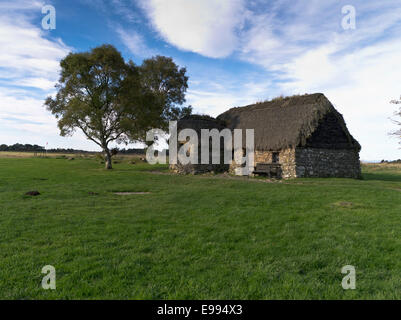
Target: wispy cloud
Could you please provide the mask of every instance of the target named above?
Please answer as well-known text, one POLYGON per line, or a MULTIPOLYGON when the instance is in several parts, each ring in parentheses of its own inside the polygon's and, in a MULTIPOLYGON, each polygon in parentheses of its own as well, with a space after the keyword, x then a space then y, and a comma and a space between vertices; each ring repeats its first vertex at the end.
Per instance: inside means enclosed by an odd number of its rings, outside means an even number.
POLYGON ((144 23, 143 15, 138 12, 138 8, 134 5, 134 1, 128 0, 80 0, 82 1, 93 9, 99 11, 104 18, 107 24, 116 34, 121 43, 136 57, 143 58, 151 56, 157 53, 157 50, 149 47, 144 36, 139 30, 138 26, 144 23))
POLYGON ((15 10, 24 11, 25 11, 26 14, 28 10, 42 8, 44 4, 44 1, 26 0, 18 0, 14 1, 4 1, 0 3, 0 9, 3 14, 8 12, 9 13, 15 12, 15 10))
POLYGON ((155 54, 156 51, 148 47, 142 35, 132 29, 126 30, 119 26, 115 29, 118 35, 125 46, 129 49, 131 53, 139 57, 149 57, 155 54))
POLYGON ((199 78, 195 81, 189 81, 189 89, 187 95, 187 102, 193 106, 196 112, 208 114, 212 116, 216 116, 230 108, 236 106, 241 106, 273 97, 268 94, 275 85, 270 81, 263 79, 258 75, 252 73, 243 77, 241 82, 230 76, 221 75, 213 78, 199 78))
POLYGON ((0 78, 9 80, 13 82, 20 82, 21 86, 27 85, 47 90, 49 81, 55 82, 58 76, 59 60, 67 54, 70 50, 60 39, 56 40, 52 40, 46 39, 42 30, 37 26, 32 25, 29 21, 26 16, 19 12, 12 15, 4 14, 0 12, 0 47, 7 50, 0 50, 0 78))
POLYGON ((30 133, 30 137, 47 134, 56 135, 57 131, 56 121, 46 110, 43 106, 43 102, 46 95, 54 91, 54 87, 59 75, 59 62, 71 49, 59 39, 48 39, 40 26, 32 24, 32 19, 41 12, 42 3, 38 1, 10 1, 0 3, 0 45, 1 49, 0 55, 0 137, 5 135, 11 130, 23 130, 30 133))
POLYGON ((137 14, 139 13, 132 8, 132 3, 131 1, 117 0, 111 0, 110 3, 111 6, 117 14, 123 17, 123 18, 129 22, 139 22, 141 19, 140 15, 137 14))

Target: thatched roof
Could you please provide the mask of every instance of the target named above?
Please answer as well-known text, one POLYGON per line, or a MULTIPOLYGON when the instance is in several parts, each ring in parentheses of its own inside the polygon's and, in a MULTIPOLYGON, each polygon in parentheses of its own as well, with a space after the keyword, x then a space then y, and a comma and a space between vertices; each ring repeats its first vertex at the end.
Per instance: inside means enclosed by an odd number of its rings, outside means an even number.
POLYGON ((224 121, 218 120, 214 118, 207 115, 195 115, 197 114, 186 116, 177 121, 177 127, 178 131, 182 130, 183 129, 190 128, 194 130, 198 133, 200 133, 202 128, 203 129, 216 129, 221 130, 225 128, 226 128, 225 123, 224 121))
POLYGON ((318 140, 315 133, 319 131, 319 136, 323 136, 323 140, 318 142, 320 147, 334 148, 339 149, 355 149, 360 150, 360 145, 351 135, 348 130, 342 116, 322 93, 306 95, 283 98, 278 98, 271 101, 259 103, 243 107, 238 107, 230 109, 217 117, 217 119, 225 122, 228 128, 233 129, 243 129, 243 143, 245 143, 245 129, 254 129, 255 137, 255 150, 279 150, 290 147, 297 147, 308 146, 313 141, 318 140), (326 131, 325 126, 331 127, 326 131), (333 140, 327 143, 327 139, 333 140))

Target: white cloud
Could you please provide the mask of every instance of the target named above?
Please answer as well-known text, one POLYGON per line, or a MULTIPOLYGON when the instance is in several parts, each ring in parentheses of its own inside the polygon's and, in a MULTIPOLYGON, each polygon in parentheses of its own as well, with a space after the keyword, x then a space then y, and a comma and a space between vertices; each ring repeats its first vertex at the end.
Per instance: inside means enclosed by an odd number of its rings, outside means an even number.
POLYGON ((78 130, 73 137, 60 137, 57 125, 57 120, 46 109, 43 105, 43 99, 31 97, 25 90, 18 89, 16 90, 12 89, 0 94, 0 144, 4 143, 10 145, 16 143, 24 143, 37 144, 43 146, 48 142, 48 148, 72 148, 99 151, 99 147, 92 142, 87 140, 85 136, 78 130))
POLYGON ((243 14, 244 6, 242 0, 220 0, 222 1, 208 0, 197 1, 191 0, 141 0, 140 3, 149 17, 151 22, 154 27, 166 41, 183 50, 195 52, 209 57, 218 58, 226 57, 234 51, 238 44, 238 39, 236 32, 241 26, 243 22, 243 14))
POLYGON ((12 1, 0 3, 0 12, 0 60, 0 136, 10 143, 20 142, 27 143, 39 136, 49 140, 53 137, 58 135, 56 120, 43 106, 44 99, 54 91, 54 86, 59 76, 59 60, 65 56, 71 50, 60 40, 51 40, 46 38, 44 31, 40 28, 40 24, 34 26, 31 22, 36 13, 40 14, 42 3, 38 1, 12 1), (16 135, 10 140, 11 131, 16 135))
POLYGON ((24 10, 39 9, 43 7, 44 3, 44 1, 26 0, 17 0, 15 1, 4 1, 0 3, 0 8, 1 12, 11 11, 18 10, 24 10))
POLYGON ((53 41, 45 38, 42 30, 37 26, 35 26, 28 22, 23 14, 16 14, 11 16, 0 13, 0 47, 7 50, 0 50, 0 66, 1 70, 0 77, 15 81, 28 81, 27 78, 34 78, 36 81, 30 81, 30 84, 40 89, 48 89, 48 82, 42 80, 38 82, 37 79, 44 79, 55 82, 58 78, 59 60, 67 54, 70 49, 60 40, 53 41))
POLYGON ((396 158, 401 156, 396 140, 388 136, 388 132, 393 131, 394 126, 389 119, 392 113, 393 106, 388 103, 392 98, 396 98, 401 92, 399 81, 401 73, 401 66, 398 62, 401 51, 401 41, 381 43, 359 51, 340 56, 333 55, 334 47, 324 46, 308 52, 283 67, 284 75, 287 79, 281 86, 284 92, 290 93, 323 92, 343 115, 352 134, 359 140, 363 147, 361 157, 367 160, 375 160, 396 158))
POLYGON ((212 79, 197 79, 195 82, 190 80, 188 92, 186 96, 187 102, 194 107, 194 111, 197 113, 204 113, 213 116, 217 116, 230 108, 234 106, 243 106, 257 101, 264 100, 271 97, 267 96, 267 92, 274 86, 270 81, 258 81, 259 79, 255 76, 253 80, 251 75, 243 78, 243 82, 239 83, 234 79, 229 79, 226 77, 222 77, 211 80, 212 79))
POLYGON ((281 73, 277 79, 281 81, 279 87, 287 94, 311 92, 323 92, 335 105, 338 110, 343 114, 351 132, 362 144, 361 158, 369 160, 400 158, 401 154, 397 140, 387 134, 396 129, 389 119, 394 109, 388 102, 398 96, 401 92, 399 81, 401 74, 401 65, 398 60, 401 55, 401 39, 397 36, 401 30, 401 8, 390 8, 386 10, 376 10, 375 14, 359 20, 357 29, 352 32, 340 31, 332 34, 321 44, 304 48, 304 53, 293 56, 286 56, 281 60, 275 60, 271 68, 281 73))

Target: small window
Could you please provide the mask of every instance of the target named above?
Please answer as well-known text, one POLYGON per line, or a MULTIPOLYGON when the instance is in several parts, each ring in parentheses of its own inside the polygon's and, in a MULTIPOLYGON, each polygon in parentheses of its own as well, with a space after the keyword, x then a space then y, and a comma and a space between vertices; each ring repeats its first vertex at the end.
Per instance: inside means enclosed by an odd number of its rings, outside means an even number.
POLYGON ((272 163, 279 163, 279 152, 273 152, 272 157, 272 163))

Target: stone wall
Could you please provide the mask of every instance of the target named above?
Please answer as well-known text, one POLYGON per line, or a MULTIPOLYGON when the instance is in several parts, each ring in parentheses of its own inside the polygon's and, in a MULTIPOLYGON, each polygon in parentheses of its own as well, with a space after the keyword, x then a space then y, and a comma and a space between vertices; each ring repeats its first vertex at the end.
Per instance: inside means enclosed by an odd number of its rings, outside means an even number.
POLYGON ((296 148, 295 152, 296 170, 296 177, 333 177, 356 178, 361 178, 361 171, 359 157, 359 152, 355 150, 346 150, 306 148, 296 148))
POLYGON ((231 164, 229 166, 229 173, 231 174, 235 174, 235 169, 241 167, 241 164, 236 163, 235 160, 238 157, 242 157, 244 153, 244 151, 240 149, 233 151, 233 158, 231 164))
MULTIPOLYGON (((279 159, 278 163, 281 165, 282 171, 282 178, 287 179, 296 177, 295 162, 295 151, 293 148, 289 148, 279 151, 277 151, 279 155, 279 159)), ((258 163, 273 163, 273 151, 255 151, 255 165, 258 163)))
POLYGON ((295 153, 295 149, 291 148, 289 148, 280 152, 280 162, 279 162, 282 166, 283 177, 284 179, 295 178, 296 176, 296 164, 295 153))
MULTIPOLYGON (((279 152, 279 163, 282 169, 282 178, 286 179, 298 177, 332 177, 361 178, 361 171, 358 151, 354 150, 319 149, 315 148, 289 148, 279 152)), ((234 161, 229 165, 223 165, 223 151, 221 154, 221 164, 193 164, 181 165, 183 164, 169 165, 172 172, 184 174, 199 174, 211 172, 215 173, 228 171, 233 174, 235 173, 235 168, 239 167, 234 161)), ((272 163, 274 151, 255 151, 255 167, 257 163, 272 163)), ((242 154, 242 150, 239 150, 242 154)))
MULTIPOLYGON (((212 173, 218 173, 227 172, 229 169, 229 165, 224 164, 224 147, 225 146, 221 145, 220 152, 220 163, 214 164, 212 162, 212 149, 210 144, 209 153, 209 164, 201 164, 201 146, 198 147, 198 162, 195 164, 191 163, 183 164, 179 162, 179 160, 177 164, 169 164, 169 168, 172 172, 180 174, 202 174, 211 172, 212 173)), ((183 146, 184 142, 179 142, 178 146, 178 150, 183 146)), ((188 150, 190 150, 196 146, 190 146, 188 150)))

